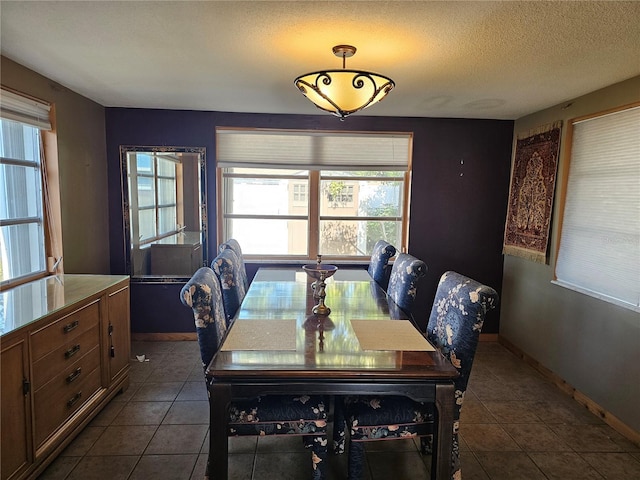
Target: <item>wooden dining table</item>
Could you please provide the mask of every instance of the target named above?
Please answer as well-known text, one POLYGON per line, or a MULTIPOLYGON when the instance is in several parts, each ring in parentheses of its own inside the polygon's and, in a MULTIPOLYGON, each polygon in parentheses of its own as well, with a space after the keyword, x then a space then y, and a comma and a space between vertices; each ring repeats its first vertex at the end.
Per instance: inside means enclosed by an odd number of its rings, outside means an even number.
POLYGON ((250 398, 262 395, 294 394, 345 395, 405 395, 415 400, 433 403, 437 410, 434 429, 435 451, 432 458, 431 479, 450 480, 454 403, 453 379, 459 374, 453 365, 431 346, 415 325, 414 319, 402 312, 363 269, 340 269, 326 281, 324 304, 332 310, 329 315, 314 315, 311 309, 320 302, 314 295, 313 280, 300 268, 260 268, 256 274, 219 351, 215 355, 206 372, 209 379, 210 401, 210 439, 209 452, 210 470, 220 479, 228 479, 228 432, 229 406, 232 399, 250 398))

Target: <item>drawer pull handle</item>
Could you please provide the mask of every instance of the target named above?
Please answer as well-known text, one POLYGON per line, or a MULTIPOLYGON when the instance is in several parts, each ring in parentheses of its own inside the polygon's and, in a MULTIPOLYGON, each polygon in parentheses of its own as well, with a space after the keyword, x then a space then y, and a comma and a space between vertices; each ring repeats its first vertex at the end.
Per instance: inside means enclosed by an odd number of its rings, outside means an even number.
POLYGON ((79 322, 77 320, 68 324, 63 327, 63 330, 65 334, 70 332, 79 326, 79 322))
POLYGON ((66 351, 64 355, 66 359, 68 359, 75 355, 81 349, 80 344, 77 344, 73 346, 73 347, 66 351))
POLYGON ((80 375, 82 371, 81 367, 78 367, 77 369, 66 378, 66 382, 69 383, 71 383, 77 379, 80 375))
POLYGON ((70 408, 81 398, 82 394, 82 392, 77 392, 67 403, 67 407, 70 408))

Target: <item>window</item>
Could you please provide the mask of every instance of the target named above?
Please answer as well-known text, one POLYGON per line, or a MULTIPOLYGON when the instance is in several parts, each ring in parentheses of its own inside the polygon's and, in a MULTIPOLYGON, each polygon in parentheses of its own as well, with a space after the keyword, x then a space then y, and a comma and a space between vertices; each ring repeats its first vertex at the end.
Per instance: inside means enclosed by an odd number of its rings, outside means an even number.
POLYGON ((561 237, 556 268, 556 283, 640 312, 640 134, 640 105, 614 112, 575 120, 570 123, 569 137, 572 141, 561 237))
POLYGON ((352 207, 354 203, 354 184, 352 183, 347 184, 345 181, 332 181, 323 183, 323 194, 327 197, 326 199, 333 208, 348 207, 352 207))
POLYGON ((130 195, 130 215, 137 215, 137 222, 131 222, 136 227, 131 229, 132 241, 133 245, 144 245, 177 232, 178 228, 177 204, 178 200, 177 188, 178 164, 177 160, 170 155, 149 153, 130 152, 128 160, 128 171, 129 191, 138 195, 130 195))
POLYGON ((348 258, 369 257, 376 241, 382 238, 399 247, 405 244, 408 218, 409 158, 411 135, 403 133, 352 133, 217 129, 217 165, 219 169, 218 201, 219 241, 236 237, 247 255, 312 259, 319 255, 348 258))
POLYGON ((10 286, 47 274, 46 216, 47 212, 43 178, 42 129, 48 130, 52 128, 49 122, 49 106, 7 91, 3 87, 0 102, 0 275, 2 286, 10 286))
POLYGON ((307 202, 307 185, 304 183, 293 183, 293 202, 297 204, 303 204, 307 202))

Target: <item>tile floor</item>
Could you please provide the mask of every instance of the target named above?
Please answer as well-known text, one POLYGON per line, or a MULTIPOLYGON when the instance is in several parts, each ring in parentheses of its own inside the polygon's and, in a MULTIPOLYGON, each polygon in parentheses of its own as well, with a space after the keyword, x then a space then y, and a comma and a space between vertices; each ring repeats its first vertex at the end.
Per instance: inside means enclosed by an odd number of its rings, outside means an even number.
MULTIPOLYGON (((479 346, 463 409, 461 423, 463 480, 538 480, 640 479, 640 449, 549 383, 535 371, 499 344, 486 342, 479 346)), ((125 393, 117 396, 108 405, 39 478, 45 480, 202 480, 208 442, 208 406, 196 342, 133 342, 132 349, 131 385, 125 393), (134 358, 144 353, 150 362, 139 363, 134 358)), ((303 449, 299 438, 241 437, 230 439, 230 479, 235 480, 304 480, 310 478, 309 452, 303 449)), ((430 457, 421 457, 414 440, 374 442, 368 446, 368 480, 407 480, 427 478, 430 457)), ((329 479, 346 479, 346 456, 330 455, 329 479)))

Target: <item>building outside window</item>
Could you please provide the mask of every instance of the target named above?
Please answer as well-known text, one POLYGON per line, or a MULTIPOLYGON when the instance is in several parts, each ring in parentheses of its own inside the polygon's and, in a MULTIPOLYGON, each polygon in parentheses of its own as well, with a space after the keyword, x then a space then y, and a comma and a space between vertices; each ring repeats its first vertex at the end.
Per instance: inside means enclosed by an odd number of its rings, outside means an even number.
POLYGON ((411 134, 353 133, 218 129, 217 133, 218 167, 220 171, 218 193, 219 242, 233 237, 241 243, 244 253, 258 257, 315 259, 317 255, 348 258, 369 257, 376 241, 382 238, 400 248, 406 241, 407 206, 411 134))

